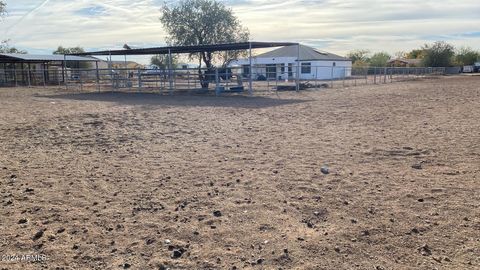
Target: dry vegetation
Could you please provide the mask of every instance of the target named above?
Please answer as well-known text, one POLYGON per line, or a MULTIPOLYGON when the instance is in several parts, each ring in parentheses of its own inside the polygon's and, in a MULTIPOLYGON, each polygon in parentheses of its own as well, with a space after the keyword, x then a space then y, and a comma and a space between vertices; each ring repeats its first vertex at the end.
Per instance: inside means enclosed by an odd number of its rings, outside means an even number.
POLYGON ((147 94, 74 94, 42 89, 0 89, 0 254, 46 254, 49 260, 41 263, 0 262, 0 269, 333 269, 480 269, 480 77, 451 77, 440 79, 341 89, 328 89, 251 98, 240 97, 162 96, 147 94), (330 174, 320 172, 323 165, 329 166, 330 174))

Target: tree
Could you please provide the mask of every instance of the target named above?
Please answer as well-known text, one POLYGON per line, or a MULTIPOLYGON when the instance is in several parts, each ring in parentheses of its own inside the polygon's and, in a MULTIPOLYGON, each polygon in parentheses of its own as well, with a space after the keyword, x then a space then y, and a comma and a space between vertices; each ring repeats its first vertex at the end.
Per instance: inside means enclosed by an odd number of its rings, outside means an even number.
POLYGON ((5 41, 1 41, 0 46, 0 53, 13 53, 22 54, 26 54, 28 53, 27 51, 18 49, 9 45, 9 40, 3 40, 5 41))
POLYGON ((384 52, 377 52, 379 53, 375 53, 369 60, 370 65, 374 67, 383 67, 387 66, 388 61, 392 58, 391 57, 388 53, 384 52))
POLYGON ((81 53, 85 53, 85 51, 82 47, 76 46, 78 47, 64 48, 63 46, 59 46, 53 53, 54 54, 70 54, 81 53))
POLYGON ((0 17, 3 17, 5 15, 6 11, 6 5, 5 1, 1 0, 0 1, 0 17))
POLYGON ((410 59, 423 59, 426 53, 427 52, 423 49, 414 49, 408 53, 407 54, 407 58, 410 59))
POLYGON ((428 67, 428 66, 433 67, 446 67, 451 66, 453 58, 455 54, 455 50, 453 46, 443 41, 438 41, 431 45, 426 44, 422 48, 425 52, 423 60, 423 64, 428 67))
MULTIPOLYGON (((212 0, 183 0, 172 6, 165 4, 162 8, 162 13, 160 20, 164 28, 168 34, 167 41, 170 45, 181 45, 186 46, 241 42, 245 42, 249 40, 249 33, 248 29, 244 28, 238 18, 234 15, 232 10, 226 7, 223 3, 212 0)), ((210 74, 214 71, 215 67, 214 62, 220 62, 222 66, 226 66, 231 61, 238 58, 241 55, 246 53, 244 51, 214 52, 201 52, 197 54, 191 54, 189 59, 197 59, 199 63, 199 76, 202 83, 202 87, 208 87, 208 81, 205 75, 210 74), (202 62, 206 66, 207 70, 206 74, 201 73, 202 62)))
POLYGON ((472 65, 478 60, 480 60, 480 52, 474 50, 468 47, 461 47, 457 52, 455 56, 455 64, 463 66, 472 65))
MULTIPOLYGON (((152 57, 151 58, 150 63, 159 67, 162 69, 167 69, 169 66, 169 56, 167 55, 156 55, 152 57)), ((177 62, 177 57, 173 56, 171 61, 172 67, 176 67, 178 60, 177 62)))
POLYGON ((369 59, 368 56, 370 52, 369 50, 356 50, 349 52, 347 55, 348 58, 351 59, 353 64, 357 63, 358 64, 357 62, 363 63, 367 63, 369 59))
POLYGON ((398 59, 401 59, 408 58, 408 54, 406 52, 402 51, 397 51, 396 53, 395 51, 394 57, 398 59))
MULTIPOLYGON (((14 47, 12 47, 9 45, 9 41, 11 41, 7 39, 0 42, 0 53, 15 53, 26 54, 27 52, 23 50, 20 50, 14 47)), ((0 20, 6 13, 6 5, 5 1, 0 0, 0 20)))

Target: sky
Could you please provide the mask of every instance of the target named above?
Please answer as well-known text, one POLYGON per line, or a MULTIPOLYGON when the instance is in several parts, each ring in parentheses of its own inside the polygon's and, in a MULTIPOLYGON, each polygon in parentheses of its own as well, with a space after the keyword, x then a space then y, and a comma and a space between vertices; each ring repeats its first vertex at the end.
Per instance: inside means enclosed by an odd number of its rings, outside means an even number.
MULTIPOLYGON (((438 40, 444 40, 458 47, 466 46, 480 50, 480 0, 286 0, 282 1, 266 0, 219 0, 226 4, 249 30, 253 41, 286 41, 299 42, 326 51, 343 55, 355 49, 366 49, 373 52, 384 51, 393 54, 399 51, 407 51, 438 40)), ((119 49, 126 43, 133 47, 164 46, 166 34, 159 20, 161 7, 164 3, 173 4, 178 1, 165 0, 6 0, 8 13, 0 24, 1 39, 11 39, 10 44, 18 48, 25 49, 30 53, 49 54, 60 45, 65 47, 80 46, 88 50, 111 49, 119 49)))

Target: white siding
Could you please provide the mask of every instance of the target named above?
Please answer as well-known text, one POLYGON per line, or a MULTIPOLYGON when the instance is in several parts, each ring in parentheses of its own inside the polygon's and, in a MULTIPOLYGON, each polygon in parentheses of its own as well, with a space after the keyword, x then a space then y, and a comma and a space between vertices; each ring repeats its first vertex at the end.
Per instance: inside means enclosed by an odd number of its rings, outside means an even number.
MULTIPOLYGON (((351 61, 301 61, 301 63, 311 63, 311 72, 306 74, 300 72, 300 79, 305 80, 323 80, 334 79, 338 79, 351 76, 351 69, 352 65, 351 61)), ((293 76, 290 76, 290 79, 294 79, 297 71, 296 68, 296 57, 280 57, 276 58, 252 58, 253 71, 252 71, 256 78, 258 75, 262 75, 266 76, 266 65, 273 64, 277 64, 277 78, 282 79, 287 79, 288 75, 288 65, 293 63, 293 76), (281 72, 281 63, 285 66, 284 73, 281 72)), ((240 66, 249 64, 249 59, 240 59, 231 63, 230 66, 240 66)))

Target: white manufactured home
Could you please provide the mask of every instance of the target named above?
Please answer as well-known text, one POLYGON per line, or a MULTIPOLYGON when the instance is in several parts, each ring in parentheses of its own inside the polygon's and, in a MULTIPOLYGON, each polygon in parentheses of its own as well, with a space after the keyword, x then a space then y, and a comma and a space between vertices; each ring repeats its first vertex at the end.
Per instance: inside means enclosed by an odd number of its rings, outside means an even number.
MULTIPOLYGON (((297 66, 297 62, 300 62, 299 73, 300 80, 320 80, 339 79, 351 76, 352 61, 347 58, 330 53, 321 51, 314 48, 303 45, 284 46, 283 47, 252 57, 252 72, 254 80, 264 79, 273 80, 292 80, 296 78, 297 66)), ((242 73, 244 77, 248 77, 250 73, 250 63, 249 59, 239 59, 230 63, 230 67, 242 67, 242 73)))

